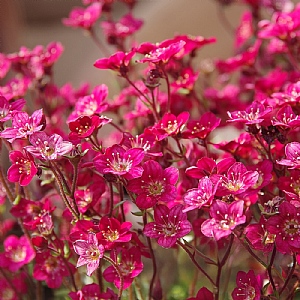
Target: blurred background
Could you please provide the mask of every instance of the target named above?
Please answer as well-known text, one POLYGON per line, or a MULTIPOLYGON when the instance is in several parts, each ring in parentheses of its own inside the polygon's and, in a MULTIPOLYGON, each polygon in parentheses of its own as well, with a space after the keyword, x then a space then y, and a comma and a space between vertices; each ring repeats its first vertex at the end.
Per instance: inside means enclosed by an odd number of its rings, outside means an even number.
MULTIPOLYGON (((59 41, 64 45, 65 51, 55 67, 55 81, 60 86, 70 81, 77 88, 83 81, 89 81, 94 85, 102 83, 109 83, 113 77, 106 76, 108 72, 95 69, 92 64, 102 55, 91 39, 84 35, 83 31, 66 27, 62 24, 61 19, 68 16, 73 6, 83 6, 81 0, 1 0, 0 36, 0 51, 6 53, 17 52, 23 44, 30 49, 39 44, 45 46, 52 41, 59 41)), ((232 54, 233 35, 225 21, 221 22, 219 18, 226 18, 233 28, 237 26, 242 12, 247 8, 243 4, 220 8, 216 0, 139 0, 132 14, 137 18, 141 18, 146 22, 136 36, 138 42, 150 41, 157 42, 170 38, 179 33, 183 34, 200 35, 207 37, 213 36, 217 38, 217 43, 204 47, 199 53, 201 58, 225 58, 232 54)), ((115 19, 128 12, 128 7, 122 3, 116 3, 115 19)), ((104 38, 101 34, 101 28, 98 28, 98 34, 104 42, 104 38)), ((115 50, 111 48, 111 54, 115 50)))

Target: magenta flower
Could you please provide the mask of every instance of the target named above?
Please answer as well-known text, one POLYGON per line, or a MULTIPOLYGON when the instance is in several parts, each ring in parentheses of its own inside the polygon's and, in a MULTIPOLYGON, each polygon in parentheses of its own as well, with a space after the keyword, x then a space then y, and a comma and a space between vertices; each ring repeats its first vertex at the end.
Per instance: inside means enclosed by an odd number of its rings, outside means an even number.
POLYGON ((36 263, 33 270, 33 276, 36 280, 45 281, 49 288, 55 289, 60 287, 62 283, 64 277, 70 276, 69 269, 71 273, 75 273, 75 266, 70 263, 65 261, 59 256, 52 256, 50 251, 44 251, 46 252, 36 254, 36 263), (68 268, 66 265, 67 262, 68 268))
POLYGON ((260 300, 261 293, 260 290, 261 288, 253 270, 251 270, 247 273, 240 270, 237 274, 236 281, 237 287, 233 290, 232 295, 233 300, 244 300, 248 299, 255 300, 260 300))
POLYGON ((129 182, 127 188, 131 191, 137 194, 136 205, 141 209, 146 209, 152 207, 159 202, 167 202, 171 201, 175 199, 177 195, 177 191, 175 185, 178 179, 179 171, 173 167, 168 167, 164 171, 160 164, 155 161, 151 160, 144 163, 143 168, 144 169, 143 174, 140 178, 134 179, 129 182))
POLYGON ((214 113, 209 112, 204 113, 199 120, 195 120, 188 122, 187 126, 187 130, 183 132, 182 136, 184 137, 182 138, 194 138, 205 139, 214 129, 218 127, 221 121, 221 119, 216 117, 214 113))
POLYGON ((180 41, 169 44, 171 45, 161 47, 160 45, 155 45, 147 42, 142 44, 138 47, 137 52, 140 53, 145 54, 145 56, 143 59, 136 61, 142 63, 146 62, 150 62, 156 64, 165 64, 174 56, 180 52, 181 52, 186 42, 185 42, 181 40, 180 41))
POLYGON ((157 123, 153 128, 152 126, 152 132, 156 135, 158 140, 160 141, 169 136, 174 136, 176 135, 183 130, 184 127, 189 118, 189 113, 187 112, 182 112, 182 113, 177 116, 177 117, 174 115, 170 113, 165 113, 161 121, 157 123))
POLYGON ((296 142, 290 142, 292 143, 288 143, 285 147, 285 151, 286 159, 282 159, 278 161, 276 162, 281 165, 288 166, 290 170, 291 169, 299 169, 300 167, 300 143, 296 142))
POLYGON ((184 200, 186 208, 183 211, 185 212, 196 209, 200 209, 203 206, 209 206, 212 204, 218 184, 213 184, 213 182, 208 178, 210 177, 204 177, 199 180, 198 188, 195 188, 188 190, 184 197, 184 200))
POLYGON ((62 23, 66 26, 77 28, 81 28, 84 29, 89 30, 93 27, 95 23, 99 18, 101 14, 102 10, 102 7, 100 3, 94 3, 92 4, 86 8, 77 7, 72 10, 69 15, 69 18, 64 18, 62 23))
MULTIPOLYGON (((132 247, 129 249, 121 248, 117 248, 116 251, 111 251, 111 257, 115 262, 118 266, 118 267, 121 272, 123 279, 123 288, 125 289, 129 287, 132 283, 135 277, 141 273, 143 269, 143 264, 141 260, 141 250, 137 247, 132 247)), ((104 270, 103 275, 104 279, 108 282, 113 282, 116 287, 120 288, 121 283, 120 278, 114 266, 110 266, 104 270)))
POLYGON ((283 106, 277 113, 275 118, 274 116, 272 120, 272 125, 275 126, 279 126, 283 128, 291 128, 298 127, 300 124, 300 116, 295 114, 292 109, 290 105, 285 105, 287 106, 283 106))
POLYGON ((214 296, 212 292, 205 287, 202 287, 198 292, 196 296, 197 297, 193 297, 186 299, 189 300, 213 300, 214 298, 214 296))
POLYGON ((132 226, 133 225, 129 222, 124 222, 120 223, 120 221, 114 218, 110 218, 106 216, 105 216, 101 218, 99 225, 99 233, 97 233, 97 238, 105 248, 106 249, 111 249, 115 243, 120 242, 124 243, 125 242, 129 242, 131 239, 132 235, 129 230, 132 226))
POLYGON ((176 244, 177 239, 181 238, 188 234, 192 229, 192 225, 187 219, 187 215, 182 211, 183 207, 182 205, 177 205, 170 209, 164 205, 157 205, 154 210, 154 222, 147 223, 143 231, 145 235, 151 238, 156 238, 159 245, 165 248, 169 248, 176 244))
POLYGON ((266 107, 262 104, 259 102, 255 101, 244 111, 227 112, 230 119, 229 118, 228 122, 239 122, 244 123, 247 125, 258 124, 264 121, 264 116, 273 111, 271 107, 266 107))
POLYGON ((109 69, 115 71, 116 71, 122 76, 126 76, 129 70, 129 64, 132 58, 135 54, 135 50, 133 50, 127 53, 120 51, 119 51, 114 54, 108 58, 102 58, 97 60, 94 64, 95 67, 101 69, 109 69))
POLYGON ((236 201, 230 204, 224 202, 217 199, 213 204, 210 209, 210 214, 211 218, 203 222, 201 226, 201 230, 204 235, 218 240, 231 234, 235 227, 246 222, 246 217, 243 212, 244 201, 242 200, 236 201))
POLYGON ((80 256, 77 262, 76 268, 77 266, 77 268, 84 265, 87 265, 87 275, 89 276, 98 268, 100 261, 104 254, 104 248, 102 244, 98 244, 98 240, 95 234, 93 233, 89 233, 88 235, 88 239, 86 240, 79 240, 75 241, 73 245, 74 249, 75 252, 80 256))
POLYGON ((0 86, 0 95, 3 96, 8 100, 24 97, 28 89, 31 82, 31 79, 27 77, 15 77, 7 82, 4 86, 0 86))
POLYGON ((60 156, 64 155, 70 152, 73 147, 72 143, 63 140, 61 136, 57 134, 54 134, 50 136, 43 132, 37 132, 30 136, 29 140, 32 146, 28 146, 24 147, 28 152, 39 159, 44 160, 55 160, 60 158, 60 156))
POLYGON ((82 286, 82 290, 75 292, 71 292, 68 294, 72 300, 98 300, 96 299, 118 300, 118 297, 111 289, 107 288, 107 292, 100 292, 100 288, 98 284, 92 283, 93 284, 88 284, 83 287, 82 286))
POLYGON ((90 95, 79 98, 76 103, 74 111, 71 114, 68 118, 67 123, 69 123, 76 120, 77 119, 82 116, 88 116, 92 117, 95 114, 99 115, 107 109, 108 105, 105 100, 108 94, 108 90, 107 85, 103 84, 95 87, 90 95))
POLYGON ((38 132, 43 129, 44 125, 45 117, 42 109, 36 111, 30 116, 25 112, 15 112, 13 115, 12 124, 12 128, 7 128, 0 133, 0 137, 7 139, 8 139, 8 141, 12 143, 15 139, 27 138, 33 134, 33 133, 38 132))
POLYGON ((136 178, 141 176, 143 171, 142 167, 138 166, 144 158, 144 151, 139 148, 133 148, 126 151, 125 149, 118 145, 114 145, 106 149, 105 154, 100 154, 94 158, 94 163, 96 170, 103 174, 109 174, 107 173, 113 174, 124 177, 126 179, 131 179, 136 178))
POLYGON ((1 96, 0 97, 0 123, 2 123, 9 120, 13 117, 13 112, 15 111, 19 111, 22 109, 26 102, 24 99, 19 99, 15 101, 8 101, 5 97, 1 96))
POLYGON ((296 251, 299 252, 300 246, 300 209, 291 204, 287 202, 282 202, 279 207, 279 212, 276 216, 271 216, 267 221, 266 225, 266 229, 272 234, 276 235, 275 239, 275 243, 278 251, 284 254, 287 253, 289 254, 296 251))
POLYGON ((4 251, 6 252, 0 254, 0 266, 6 268, 12 272, 15 272, 25 265, 29 263, 33 260, 35 256, 35 252, 30 243, 30 242, 26 236, 22 236, 19 238, 13 235, 11 235, 5 239, 4 244, 4 251))
POLYGON ((5 77, 9 70, 11 65, 10 60, 2 53, 0 53, 0 77, 1 79, 5 77))
POLYGON ((241 163, 237 162, 232 165, 228 170, 226 175, 214 175, 210 178, 215 182, 221 181, 218 187, 217 195, 225 195, 229 194, 236 195, 241 194, 245 192, 249 189, 254 187, 257 182, 260 174, 256 171, 248 171, 245 166, 241 163))
POLYGON ((13 164, 12 165, 8 170, 7 176, 9 181, 14 182, 19 182, 21 186, 25 186, 29 184, 34 176, 36 175, 37 171, 34 161, 31 155, 29 154, 23 154, 22 152, 18 151, 12 151, 9 153, 9 157, 13 164))

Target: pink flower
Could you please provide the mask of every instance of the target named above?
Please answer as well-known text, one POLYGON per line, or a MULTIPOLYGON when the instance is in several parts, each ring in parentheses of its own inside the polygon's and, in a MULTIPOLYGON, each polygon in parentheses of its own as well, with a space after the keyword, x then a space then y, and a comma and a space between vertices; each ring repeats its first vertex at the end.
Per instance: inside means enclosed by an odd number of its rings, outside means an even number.
POLYGON ((8 175, 8 180, 12 182, 19 182, 21 186, 25 186, 29 184, 34 176, 37 172, 37 168, 36 167, 33 159, 31 155, 29 154, 23 154, 22 152, 18 151, 12 151, 9 153, 9 157, 13 164, 12 165, 8 170, 7 177, 8 175))
POLYGON ((107 292, 105 292, 101 293, 99 285, 92 283, 93 284, 88 284, 83 287, 82 290, 75 292, 71 292, 68 294, 72 300, 88 300, 97 299, 118 300, 118 296, 110 289, 108 287, 107 292))
POLYGON ((136 178, 141 176, 143 171, 142 167, 138 166, 144 158, 144 151, 139 148, 133 148, 126 151, 125 149, 118 145, 114 145, 106 149, 105 154, 100 154, 94 158, 94 163, 96 170, 103 174, 109 174, 107 173, 113 174, 124 177, 126 179, 131 179, 136 178))
POLYGON ((84 116, 88 116, 92 117, 95 113, 99 115, 107 109, 108 105, 105 100, 108 94, 108 90, 107 85, 103 84, 99 86, 96 86, 90 95, 81 97, 77 100, 74 111, 71 114, 68 118, 67 123, 69 123, 73 121, 76 121, 79 117, 84 116))
POLYGON ((256 171, 248 171, 245 166, 241 163, 234 163, 228 170, 226 175, 214 175, 210 178, 215 182, 220 181, 217 192, 217 195, 225 195, 229 194, 236 195, 244 193, 251 188, 256 184, 260 174, 256 171))
POLYGON ((197 297, 193 297, 186 299, 189 300, 213 300, 214 298, 214 297, 213 293, 206 288, 207 287, 202 287, 198 292, 196 296, 197 297))
POLYGON ((196 209, 200 209, 203 205, 208 206, 213 202, 218 183, 216 185, 208 178, 210 177, 204 177, 199 180, 198 188, 195 188, 188 190, 184 197, 184 202, 186 207, 183 211, 185 212, 196 209))
POLYGON ((93 27, 95 23, 99 18, 101 14, 102 10, 102 7, 100 3, 94 3, 92 4, 86 8, 77 7, 72 10, 69 15, 69 18, 64 18, 62 23, 66 26, 77 28, 81 28, 84 29, 89 30, 93 27))
POLYGON ((230 235, 236 226, 242 224, 246 222, 246 217, 243 213, 244 200, 236 201, 230 204, 224 202, 217 199, 213 204, 210 209, 210 214, 211 218, 203 222, 201 226, 201 231, 205 236, 213 238, 218 241, 222 238, 230 235))
POLYGON ((214 113, 208 112, 207 112, 203 114, 199 120, 195 120, 188 122, 187 126, 187 130, 183 132, 182 136, 184 137, 182 138, 194 138, 205 139, 214 129, 218 127, 221 122, 221 119, 216 117, 214 113))
POLYGON ((97 233, 97 238, 105 248, 106 249, 112 249, 113 245, 116 243, 122 242, 120 243, 129 242, 131 239, 132 235, 129 230, 132 226, 133 225, 129 222, 124 222, 120 223, 120 221, 114 218, 110 218, 105 216, 101 218, 99 225, 99 233, 97 233))
POLYGON ((180 41, 172 43, 171 43, 167 46, 165 46, 155 45, 147 42, 142 44, 137 48, 137 52, 140 53, 145 54, 145 58, 136 61, 142 63, 146 62, 150 62, 156 64, 166 64, 172 57, 181 52, 186 42, 185 42, 181 40, 180 41))
POLYGON ((252 13, 249 11, 245 11, 242 16, 241 19, 240 24, 237 29, 236 33, 235 42, 235 48, 239 48, 252 36, 254 32, 253 23, 252 13))
POLYGON ((80 256, 77 262, 76 268, 77 266, 77 268, 83 265, 87 265, 87 275, 89 276, 98 268, 100 261, 104 254, 104 248, 102 244, 98 244, 98 240, 95 234, 91 233, 88 234, 88 239, 86 240, 77 240, 73 243, 74 251, 80 256))
POLYGON ((175 185, 178 179, 178 175, 179 173, 177 169, 173 167, 170 167, 163 170, 160 164, 155 161, 151 160, 144 163, 143 168, 144 169, 143 174, 140 178, 131 180, 126 188, 131 191, 137 194, 136 205, 141 209, 146 209, 152 207, 159 202, 167 202, 171 201, 175 199, 177 195, 177 191, 175 185))
POLYGON ((199 72, 193 72, 195 71, 191 68, 189 67, 184 69, 183 69, 179 77, 173 82, 171 84, 172 87, 174 92, 179 91, 177 90, 185 89, 190 91, 193 90, 195 83, 197 80, 199 76, 199 72))
POLYGON ((12 143, 15 139, 27 138, 31 135, 36 132, 38 132, 43 129, 44 125, 45 117, 42 109, 36 111, 30 116, 25 112, 15 112, 13 115, 12 124, 12 128, 7 128, 0 133, 1 138, 9 139, 7 140, 12 143))
POLYGON ((33 260, 35 256, 35 252, 30 243, 30 242, 26 236, 22 236, 19 238, 13 235, 11 235, 5 239, 4 244, 4 253, 1 253, 0 258, 0 265, 6 268, 12 272, 15 272, 25 265, 29 263, 33 260))
MULTIPOLYGON (((132 283, 135 277, 141 273, 143 269, 143 264, 141 260, 141 250, 137 247, 132 247, 129 249, 121 248, 117 248, 116 251, 111 251, 111 257, 118 266, 118 267, 121 272, 123 279, 123 288, 125 289, 129 287, 132 283)), ((116 287, 120 289, 120 282, 121 284, 120 278, 116 270, 113 266, 109 266, 108 268, 104 270, 103 275, 104 279, 108 282, 113 282, 116 287)))
POLYGON ((8 58, 2 53, 0 53, 0 77, 1 79, 5 77, 8 72, 10 68, 11 64, 8 58))
POLYGON ((300 244, 300 209, 291 204, 287 202, 282 202, 279 207, 279 213, 274 216, 271 216, 267 221, 266 225, 266 229, 272 234, 276 235, 275 239, 275 243, 278 251, 284 254, 287 253, 289 254, 296 251, 299 252, 300 244))
POLYGON ((157 123, 153 128, 152 126, 152 132, 156 135, 158 140, 160 141, 169 136, 174 136, 176 135, 183 130, 183 128, 189 117, 189 113, 187 112, 183 112, 176 117, 174 114, 168 113, 164 114, 162 120, 157 123))
POLYGON ((26 93, 29 88, 31 81, 31 79, 27 77, 15 77, 7 82, 4 86, 0 86, 0 95, 3 96, 8 100, 24 97, 26 93))
POLYGON ((239 271, 237 275, 236 280, 237 287, 233 290, 232 295, 233 300, 243 300, 247 299, 256 300, 260 300, 261 293, 260 291, 261 287, 257 279, 253 270, 251 270, 247 273, 242 271, 239 271))
POLYGON ((39 159, 44 160, 56 160, 60 158, 60 156, 64 155, 70 152, 73 147, 72 143, 63 140, 61 136, 57 134, 54 134, 50 136, 43 132, 37 132, 30 136, 29 140, 32 146, 28 146, 24 147, 28 152, 39 159))
POLYGON ((52 256, 50 251, 44 251, 46 252, 36 254, 36 263, 33 270, 33 276, 36 280, 45 281, 49 288, 56 289, 60 287, 62 283, 64 277, 70 276, 69 269, 71 273, 75 273, 75 266, 68 262, 63 260, 60 256, 52 256), (65 266, 67 262, 68 266, 65 266))
POLYGON ((255 101, 244 111, 227 112, 230 119, 229 118, 228 122, 241 122, 248 125, 254 124, 258 124, 264 121, 264 116, 273 111, 271 107, 266 107, 258 101, 255 101))
POLYGON ((165 248, 169 248, 176 244, 177 239, 181 238, 188 234, 192 229, 192 225, 187 219, 187 215, 182 211, 183 207, 182 205, 176 205, 170 209, 164 205, 157 205, 154 210, 154 222, 147 223, 143 231, 145 235, 151 238, 157 238, 157 243, 161 246, 165 248))
POLYGON ((8 101, 5 97, 1 96, 0 97, 0 123, 10 120, 13 116, 14 111, 19 111, 22 109, 26 102, 24 99, 19 99, 15 101, 8 101))
POLYGON ((94 64, 95 67, 101 69, 111 69, 109 70, 117 71, 121 76, 125 77, 129 70, 129 64, 132 58, 135 54, 135 50, 133 50, 127 53, 120 51, 119 51, 114 54, 108 58, 102 58, 97 60, 94 64))
POLYGON ((285 105, 287 106, 283 106, 277 113, 275 118, 274 116, 272 120, 272 125, 275 126, 279 126, 283 128, 294 128, 299 126, 300 124, 300 116, 295 114, 292 109, 290 105, 285 105))
POLYGON ((291 169, 299 169, 300 167, 300 143, 296 142, 290 142, 292 143, 288 143, 285 147, 285 151, 286 159, 282 159, 276 162, 281 165, 287 166, 291 169))

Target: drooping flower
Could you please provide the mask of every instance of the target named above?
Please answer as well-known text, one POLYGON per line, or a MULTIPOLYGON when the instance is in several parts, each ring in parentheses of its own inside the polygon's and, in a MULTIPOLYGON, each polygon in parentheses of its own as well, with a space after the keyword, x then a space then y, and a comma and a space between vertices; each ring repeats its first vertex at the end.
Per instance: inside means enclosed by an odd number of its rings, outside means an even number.
POLYGON ((77 266, 77 268, 84 265, 87 265, 87 275, 89 276, 98 268, 100 261, 104 254, 104 247, 102 244, 98 244, 98 240, 95 234, 93 233, 89 233, 88 235, 88 239, 86 240, 77 240, 73 243, 74 251, 80 256, 77 262, 76 268, 77 266))
POLYGON ((0 266, 6 268, 11 271, 15 272, 25 265, 29 263, 33 260, 35 256, 35 252, 30 243, 30 242, 26 236, 22 236, 19 238, 13 235, 11 235, 5 239, 4 244, 4 253, 0 253, 0 266))
POLYGON ((286 158, 280 160, 276 162, 281 165, 287 166, 291 169, 296 169, 300 168, 300 143, 296 142, 290 142, 292 143, 288 143, 285 147, 285 152, 286 158))
POLYGON ((208 178, 210 177, 204 177, 199 180, 198 186, 199 187, 188 190, 184 197, 184 201, 186 208, 182 211, 186 212, 195 209, 200 209, 201 207, 205 205, 210 206, 210 204, 212 204, 218 184, 213 184, 213 182, 208 178))
POLYGON ((106 149, 105 154, 100 154, 94 158, 94 163, 96 170, 103 174, 109 174, 107 173, 113 174, 124 177, 126 179, 132 179, 141 176, 143 169, 139 165, 144 157, 144 151, 139 148, 133 148, 126 151, 125 149, 118 145, 114 145, 106 149))
POLYGON ((284 254, 287 253, 289 254, 294 251, 299 251, 300 247, 300 209, 291 204, 287 202, 282 202, 279 207, 279 213, 275 215, 270 217, 267 221, 266 225, 266 229, 272 234, 276 235, 275 239, 275 243, 278 251, 284 254))
POLYGON ((93 27, 95 23, 99 18, 101 14, 102 10, 102 6, 101 4, 97 2, 92 4, 86 8, 77 7, 73 8, 69 15, 69 18, 64 18, 62 23, 66 26, 77 28, 81 28, 84 29, 89 30, 93 27))
POLYGON ((233 300, 260 300, 261 293, 260 288, 261 290, 261 287, 257 279, 253 270, 251 270, 247 272, 239 271, 237 275, 236 280, 237 287, 233 290, 232 295, 233 300))
POLYGON ((4 129, 0 134, 1 137, 6 139, 10 142, 12 143, 15 139, 27 138, 33 134, 34 133, 39 132, 43 128, 45 124, 44 125, 45 118, 42 109, 36 111, 30 116, 25 112, 15 112, 13 115, 12 123, 12 127, 4 129))
POLYGON ((183 212, 183 205, 176 205, 170 209, 164 205, 157 205, 154 210, 154 222, 147 223, 144 229, 144 234, 151 238, 156 238, 159 245, 165 248, 169 248, 176 244, 177 239, 183 237, 189 233, 192 229, 192 225, 187 219, 187 214, 183 212))
POLYGON ((213 238, 218 241, 222 238, 230 235, 236 226, 242 224, 246 222, 246 217, 243 212, 244 201, 242 200, 236 201, 230 204, 224 202, 217 199, 212 205, 210 209, 210 214, 211 218, 203 222, 201 226, 201 231, 205 236, 213 238))
POLYGON ((137 194, 136 205, 141 209, 146 209, 152 207, 159 202, 168 202, 176 198, 177 193, 175 185, 178 179, 178 175, 179 173, 177 169, 173 167, 169 167, 164 170, 158 162, 151 160, 145 162, 143 166, 143 174, 140 178, 134 179, 130 181, 127 187, 129 190, 137 194))
POLYGON ((63 141, 63 139, 60 135, 56 134, 49 136, 44 132, 36 132, 30 136, 29 140, 32 146, 26 146, 25 149, 34 156, 42 160, 57 160, 63 155, 67 154, 71 151, 73 147, 72 143, 67 141, 63 141))
POLYGON ((22 152, 18 151, 12 151, 9 153, 9 157, 13 164, 12 165, 8 170, 7 175, 9 181, 14 182, 19 182, 21 186, 25 186, 29 184, 34 176, 36 175, 37 171, 34 161, 31 155, 29 154, 23 154, 22 152))
MULTIPOLYGON (((135 277, 141 273, 143 269, 143 264, 141 260, 141 250, 135 246, 128 249, 124 248, 117 248, 116 251, 111 251, 111 257, 118 266, 118 267, 121 272, 123 279, 123 288, 126 289, 131 285, 135 277)), ((114 266, 110 266, 104 270, 103 275, 104 279, 108 282, 113 282, 116 287, 120 288, 121 284, 121 280, 119 275, 116 270, 114 266)))

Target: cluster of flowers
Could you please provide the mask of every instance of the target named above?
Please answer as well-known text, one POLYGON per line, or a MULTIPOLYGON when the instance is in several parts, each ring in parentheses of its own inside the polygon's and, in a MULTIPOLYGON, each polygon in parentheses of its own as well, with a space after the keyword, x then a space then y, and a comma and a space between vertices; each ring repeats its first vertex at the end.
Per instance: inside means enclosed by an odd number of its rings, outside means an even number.
MULTIPOLYGON (((3 156, 8 151, 10 166, 0 169, 0 202, 1 206, 0 299, 30 299, 33 295, 40 300, 47 287, 54 292, 62 289, 72 300, 97 299, 162 299, 169 295, 163 284, 157 259, 159 247, 185 252, 195 267, 189 273, 189 292, 180 299, 199 300, 227 299, 230 294, 233 300, 292 299, 300 287, 300 141, 300 6, 294 7, 289 0, 243 0, 246 10, 236 31, 235 55, 227 59, 197 64, 197 51, 206 45, 216 43, 215 39, 198 36, 180 35, 156 44, 132 42, 134 34, 144 23, 133 16, 134 0, 123 0, 130 12, 115 23, 112 12, 114 1, 83 0, 84 8, 75 8, 63 22, 67 26, 84 29, 90 35, 105 54, 105 46, 97 36, 96 24, 99 20, 108 44, 116 48, 116 52, 95 62, 95 68, 115 71, 120 92, 108 100, 108 87, 102 83, 90 90, 88 83, 75 90, 69 83, 61 87, 54 84, 53 66, 63 52, 63 46, 55 41, 46 47, 38 46, 32 50, 22 47, 18 53, 0 54, 0 76, 5 84, 0 87, 0 142, 3 156), (238 134, 233 141, 220 141, 215 138, 233 130, 238 134), (143 277, 145 261, 151 261, 152 270, 143 277), (9 80, 5 78, 9 71, 16 75, 9 80), (230 282, 230 272, 236 279, 236 283, 230 282), (235 258, 238 250, 243 260, 235 258)), ((219 5, 234 5, 235 1, 219 1, 219 5)))

